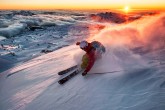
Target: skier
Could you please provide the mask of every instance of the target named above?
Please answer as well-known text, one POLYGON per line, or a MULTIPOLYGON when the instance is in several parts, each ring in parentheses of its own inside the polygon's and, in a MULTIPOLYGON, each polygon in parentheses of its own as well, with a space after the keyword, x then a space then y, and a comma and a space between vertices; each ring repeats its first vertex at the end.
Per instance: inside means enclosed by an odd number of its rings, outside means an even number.
POLYGON ((82 58, 81 69, 85 70, 84 71, 82 74, 82 76, 85 76, 90 70, 94 64, 96 60, 101 58, 103 53, 105 53, 105 48, 101 43, 97 41, 92 41, 94 42, 89 43, 85 40, 84 40, 80 42, 75 43, 77 44, 75 45, 79 45, 81 49, 85 51, 86 52, 83 56, 82 58))

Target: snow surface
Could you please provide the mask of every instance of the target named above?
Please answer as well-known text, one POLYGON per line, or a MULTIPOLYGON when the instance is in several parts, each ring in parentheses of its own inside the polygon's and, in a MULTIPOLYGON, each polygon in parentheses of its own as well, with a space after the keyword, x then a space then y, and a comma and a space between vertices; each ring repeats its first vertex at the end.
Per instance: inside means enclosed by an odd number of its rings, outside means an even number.
MULTIPOLYGON (((0 87, 1 87, 0 94, 1 94, 0 98, 1 102, 0 104, 1 110, 67 110, 105 110, 109 109, 114 110, 141 110, 139 109, 148 110, 165 110, 165 92, 164 65, 159 63, 152 66, 155 67, 147 66, 141 66, 141 68, 130 68, 126 70, 121 70, 126 66, 122 64, 118 64, 118 60, 113 59, 109 58, 109 64, 102 62, 105 66, 100 67, 97 63, 86 77, 82 77, 80 74, 75 77, 63 85, 60 85, 56 82, 63 76, 58 76, 57 73, 59 71, 76 64, 78 57, 73 54, 76 51, 80 49, 74 46, 69 46, 51 53, 35 58, 19 66, 10 69, 2 73, 1 72, 0 87), (102 74, 101 73, 105 72, 105 68, 110 73, 102 74), (118 70, 119 66, 121 71, 115 71, 118 70), (97 72, 101 74, 93 74, 97 72), (113 65, 115 67, 112 67, 109 65, 113 65), (109 66, 109 68, 105 67, 109 66), (8 77, 6 76, 11 75, 8 77)), ((159 62, 159 60, 157 59, 151 63, 159 62)), ((159 51, 164 54, 165 50, 159 51)), ((161 62, 165 58, 161 57, 161 62)), ((114 54, 118 52, 113 52, 114 54)), ((107 60, 107 58, 105 59, 102 60, 107 60)))
MULTIPOLYGON (((164 14, 162 15, 145 18, 128 24, 112 26, 112 24, 98 32, 90 33, 85 26, 87 22, 90 24, 88 20, 74 25, 67 24, 56 27, 52 27, 41 30, 37 30, 33 32, 26 32, 14 38, 2 40, 1 51, 2 56, 0 58, 0 66, 7 65, 9 66, 7 70, 0 73, 0 110, 165 110, 165 54, 164 31, 165 27, 164 22, 164 14), (60 86, 57 81, 68 74, 60 77, 57 73, 62 70, 77 64, 81 64, 81 58, 84 53, 79 47, 75 46, 75 41, 83 39, 85 35, 88 35, 88 40, 90 41, 94 39, 98 40, 104 44, 106 48, 106 52, 101 59, 97 61, 87 76, 84 77, 79 74, 65 84, 60 86), (49 45, 44 40, 55 47, 52 48, 56 51, 45 54, 41 54, 28 58, 32 54, 36 54, 49 45), (10 56, 5 52, 15 52, 17 56, 10 56), (18 45, 10 45, 11 40, 18 45), (64 38, 60 38, 64 32, 66 36, 64 38), (54 39, 51 37, 47 37, 47 34, 57 38, 54 39), (17 62, 22 61, 13 66, 12 63, 17 62), (37 43, 41 43, 38 45, 33 45, 37 43), (70 46, 64 46, 65 43, 70 46), (57 50, 56 49, 60 47, 64 47, 57 50), (76 33, 76 37, 72 36, 76 33)), ((27 16, 28 14, 33 15, 29 12, 21 12, 16 14, 18 15, 23 14, 27 16)), ((70 15, 74 12, 70 12, 66 19, 72 22, 70 15)), ((11 17, 10 12, 5 16, 11 17)), ((56 16, 56 12, 50 13, 56 16)), ((35 18, 37 16, 35 15, 29 19, 35 18)), ((68 14, 65 10, 63 13, 68 14)), ((15 17, 23 17, 23 15, 15 17)), ((77 12, 76 15, 80 16, 77 12)), ((106 25, 103 22, 102 25, 106 25)), ((47 14, 48 12, 43 13, 47 14)))

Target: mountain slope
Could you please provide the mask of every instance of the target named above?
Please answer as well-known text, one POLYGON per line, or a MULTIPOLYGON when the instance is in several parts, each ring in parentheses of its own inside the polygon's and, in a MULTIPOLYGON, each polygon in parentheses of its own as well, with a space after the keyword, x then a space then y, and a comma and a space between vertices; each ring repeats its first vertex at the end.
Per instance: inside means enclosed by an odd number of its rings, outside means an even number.
POLYGON ((108 50, 103 59, 97 62, 87 76, 84 77, 80 75, 78 75, 64 85, 60 85, 56 82, 63 76, 58 76, 57 72, 80 62, 79 60, 83 54, 79 48, 73 46, 69 46, 54 52, 38 57, 27 62, 21 65, 8 70, 0 74, 0 100, 1 100, 0 104, 1 110, 165 110, 165 86, 164 63, 156 63, 164 60, 163 55, 165 54, 165 50, 156 51, 152 53, 146 54, 143 56, 145 59, 145 64, 140 62, 135 62, 140 60, 136 57, 122 48, 116 50, 114 49, 108 50), (124 61, 126 58, 129 64, 124 61), (105 72, 109 72, 111 73, 101 74, 105 72), (155 61, 151 60, 151 59, 155 58, 155 61), (101 73, 99 74, 91 74, 93 73, 101 73))

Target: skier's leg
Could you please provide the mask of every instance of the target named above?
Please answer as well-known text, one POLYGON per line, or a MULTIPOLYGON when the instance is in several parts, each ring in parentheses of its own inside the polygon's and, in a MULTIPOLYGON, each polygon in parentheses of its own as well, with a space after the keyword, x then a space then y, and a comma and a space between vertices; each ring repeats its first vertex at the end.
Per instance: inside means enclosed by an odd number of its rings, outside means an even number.
POLYGON ((87 54, 85 54, 85 56, 84 54, 82 58, 81 69, 85 69, 88 65, 89 60, 87 54))

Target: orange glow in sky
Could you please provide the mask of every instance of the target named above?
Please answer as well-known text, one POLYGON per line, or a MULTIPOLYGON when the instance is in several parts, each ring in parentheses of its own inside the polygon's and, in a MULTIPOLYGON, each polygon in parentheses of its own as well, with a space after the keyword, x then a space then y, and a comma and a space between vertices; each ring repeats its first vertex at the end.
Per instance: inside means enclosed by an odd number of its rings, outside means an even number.
MULTIPOLYGON (((165 9, 165 0, 0 0, 0 9, 123 9, 124 6, 129 6, 133 9, 165 9)), ((128 11, 126 8, 125 11, 127 10, 128 11)))

